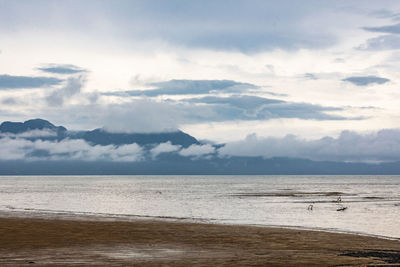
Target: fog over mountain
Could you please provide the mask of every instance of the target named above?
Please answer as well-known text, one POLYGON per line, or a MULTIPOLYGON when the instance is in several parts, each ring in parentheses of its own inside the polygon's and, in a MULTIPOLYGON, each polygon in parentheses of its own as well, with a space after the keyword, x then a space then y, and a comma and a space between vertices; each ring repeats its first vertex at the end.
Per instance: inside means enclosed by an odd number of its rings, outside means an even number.
POLYGON ((353 174, 400 173, 400 166, 396 159, 400 157, 397 147, 400 142, 399 130, 389 130, 367 135, 345 132, 338 138, 325 138, 313 141, 300 139, 294 136, 288 136, 284 138, 257 138, 254 134, 242 141, 219 144, 198 141, 196 138, 181 131, 154 133, 121 133, 109 132, 103 129, 97 129, 86 131, 70 131, 62 126, 56 126, 50 122, 42 119, 35 119, 22 122, 3 122, 0 126, 0 174, 353 174))

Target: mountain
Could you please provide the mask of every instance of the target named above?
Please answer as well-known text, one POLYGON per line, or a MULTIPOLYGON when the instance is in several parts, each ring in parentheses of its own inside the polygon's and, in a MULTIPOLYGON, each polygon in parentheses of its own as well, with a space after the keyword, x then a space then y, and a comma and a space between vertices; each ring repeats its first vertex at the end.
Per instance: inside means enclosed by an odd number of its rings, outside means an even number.
POLYGON ((70 138, 77 139, 82 139, 92 144, 99 145, 111 145, 109 144, 119 145, 135 143, 142 146, 145 145, 162 143, 169 142, 174 145, 180 145, 183 147, 188 147, 193 144, 199 144, 199 142, 193 137, 179 130, 174 132, 154 133, 112 133, 105 131, 102 129, 96 129, 91 131, 79 132, 70 134, 70 138))
POLYGON ((36 119, 22 122, 3 122, 0 126, 0 175, 56 175, 105 174, 109 175, 126 174, 195 174, 199 175, 224 174, 260 175, 265 174, 322 174, 400 174, 400 162, 380 163, 373 164, 319 161, 297 158, 274 158, 252 157, 221 157, 217 151, 224 145, 212 145, 199 142, 196 138, 181 131, 158 133, 111 133, 99 128, 89 131, 70 131, 62 126, 57 126, 45 120, 36 119), (158 147, 158 144, 169 142, 174 146, 168 144, 158 147), (26 142, 31 141, 50 141, 48 142, 26 142))
POLYGON ((30 131, 35 130, 49 130, 57 132, 64 132, 68 130, 65 127, 59 126, 58 127, 54 125, 48 121, 41 119, 31 119, 33 120, 28 120, 24 122, 12 122, 8 121, 4 122, 0 125, 0 133, 6 133, 19 134, 30 131))
POLYGON ((4 122, 0 125, 0 134, 22 134, 37 130, 51 132, 55 135, 39 135, 25 136, 24 138, 31 140, 55 140, 60 141, 67 138, 72 139, 82 139, 93 145, 120 145, 136 143, 141 146, 169 142, 174 145, 179 145, 183 147, 188 147, 193 144, 200 144, 195 138, 179 130, 173 132, 153 133, 114 133, 108 132, 102 129, 97 129, 90 131, 68 131, 64 126, 56 126, 48 121, 41 119, 34 119, 23 122, 12 122, 8 121, 4 122))

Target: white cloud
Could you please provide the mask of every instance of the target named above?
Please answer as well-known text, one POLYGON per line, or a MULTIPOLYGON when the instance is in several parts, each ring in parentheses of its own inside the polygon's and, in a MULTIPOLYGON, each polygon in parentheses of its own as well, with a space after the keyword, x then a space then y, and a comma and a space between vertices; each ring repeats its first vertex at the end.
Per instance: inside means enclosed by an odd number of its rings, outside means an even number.
POLYGON ((124 161, 138 161, 143 158, 142 149, 139 145, 135 144, 122 145, 118 147, 113 145, 101 146, 100 145, 92 146, 83 140, 79 139, 75 140, 66 139, 59 142, 36 140, 38 141, 30 141, 25 139, 15 138, 7 138, 0 138, 0 147, 2 148, 0 152, 0 160, 75 160, 92 161, 101 160, 124 161))
POLYGON ((211 145, 210 144, 200 145, 192 144, 190 147, 182 149, 179 153, 180 155, 190 157, 201 157, 205 155, 211 154, 211 153, 215 152, 215 148, 211 145))
MULTIPOLYGON (((266 158, 277 157, 303 158, 320 161, 371 162, 400 161, 400 129, 388 129, 366 134, 349 131, 343 131, 337 138, 327 137, 311 140, 292 135, 280 137, 259 138, 254 133, 243 140, 229 143, 217 150, 220 157, 241 156, 258 156, 266 158)), ((66 139, 58 142, 37 140, 33 141, 23 138, 7 137, 0 138, 0 160, 51 160, 114 161, 118 162, 125 161, 138 161, 145 160, 144 148, 134 143, 120 146, 109 145, 105 146, 97 145, 93 146, 81 139, 72 140, 66 139)), ((161 153, 179 152, 178 154, 185 157, 204 158, 216 152, 215 148, 210 144, 194 145, 186 148, 166 142, 153 147, 150 152, 154 160, 161 153)))
POLYGON ((57 133, 54 131, 49 129, 45 129, 39 130, 36 129, 36 130, 27 131, 22 133, 17 134, 9 133, 0 133, 0 137, 19 138, 28 138, 47 137, 53 137, 57 136, 57 133))
POLYGON ((354 162, 369 162, 396 161, 400 160, 400 129, 392 129, 390 130, 382 130, 375 133, 365 134, 359 134, 355 132, 343 131, 338 138, 326 137, 315 140, 307 140, 291 135, 281 138, 258 138, 255 134, 249 135, 244 140, 235 142, 228 143, 222 148, 219 151, 220 156, 260 156, 265 158, 278 157, 306 158, 313 160, 343 161, 354 162))
MULTIPOLYGON (((18 4, 6 5, 1 11, 0 21, 6 26, 1 28, 0 41, 2 47, 0 73, 21 76, 38 76, 38 70, 32 68, 47 62, 74 64, 88 70, 88 78, 85 82, 85 93, 139 90, 147 89, 136 83, 132 83, 132 77, 140 77, 156 82, 174 79, 212 80, 227 79, 259 85, 261 89, 253 94, 265 98, 266 90, 280 94, 288 94, 284 101, 334 107, 359 106, 376 106, 382 108, 373 112, 363 110, 359 116, 371 116, 374 120, 352 122, 312 121, 300 121, 296 126, 296 135, 301 131, 303 136, 312 135, 327 135, 326 130, 335 125, 334 132, 357 125, 362 130, 380 127, 397 127, 399 122, 398 89, 400 64, 394 61, 391 50, 370 51, 353 49, 373 38, 377 44, 391 49, 398 48, 399 40, 392 36, 381 39, 378 33, 367 32, 361 28, 395 24, 390 17, 370 17, 370 13, 381 9, 382 3, 370 1, 343 1, 320 4, 320 1, 293 4, 289 1, 272 4, 259 1, 255 4, 242 3, 228 6, 210 0, 211 9, 208 5, 184 4, 183 10, 189 9, 189 13, 168 9, 169 4, 152 3, 108 4, 103 5, 79 4, 80 8, 76 9, 76 3, 64 3, 55 7, 45 1, 43 5, 25 2, 18 4), (353 75, 372 75, 390 78, 391 82, 362 89, 340 80, 353 75), (301 78, 306 73, 313 73, 319 79, 313 80, 301 78), (246 45, 256 46, 252 53, 243 52, 246 45), (158 23, 166 17, 179 18, 170 20, 165 24, 158 23), (391 67, 381 67, 393 59, 391 67), (204 23, 203 15, 212 19, 204 23), (131 27, 142 23, 144 28, 131 27), (149 7, 155 4, 157 8, 149 7)), ((50 104, 64 103, 63 107, 49 107, 49 102, 42 100, 52 92, 40 90, 25 92, 0 92, 0 97, 24 99, 24 103, 15 103, 0 111, 0 120, 16 120, 42 117, 75 129, 85 129, 106 126, 108 130, 130 132, 138 131, 148 132, 193 125, 201 121, 200 130, 192 133, 206 133, 201 138, 212 139, 219 134, 218 141, 225 142, 234 135, 235 140, 253 132, 263 135, 272 131, 288 133, 292 130, 292 120, 285 124, 285 129, 281 131, 280 123, 272 125, 272 121, 237 122, 237 117, 211 127, 208 119, 223 114, 223 110, 217 111, 192 108, 181 109, 171 106, 160 96, 155 103, 146 100, 114 106, 122 103, 115 97, 99 97, 98 102, 103 107, 83 106, 84 94, 77 94, 79 86, 72 86, 54 94, 50 104), (230 122, 228 131, 225 122, 230 122)), ((399 7, 399 1, 385 1, 384 6, 389 12, 396 13, 399 7)), ((348 117, 354 110, 348 110, 336 115, 348 117)))
POLYGON ((27 151, 31 151, 30 146, 31 148, 32 142, 24 139, 12 139, 5 137, 7 138, 1 138, 0 141, 0 148, 1 146, 0 155, 0 160, 17 160, 24 159, 27 151))
POLYGON ((162 153, 166 153, 178 151, 181 147, 182 146, 176 145, 172 145, 170 141, 167 141, 169 142, 159 144, 150 150, 150 152, 152 155, 153 159, 157 157, 158 155, 162 153))
POLYGON ((75 95, 80 93, 86 81, 86 75, 83 74, 76 77, 70 77, 66 80, 65 85, 60 88, 54 89, 52 93, 46 98, 47 103, 51 106, 59 106, 63 105, 65 100, 69 99, 75 95))

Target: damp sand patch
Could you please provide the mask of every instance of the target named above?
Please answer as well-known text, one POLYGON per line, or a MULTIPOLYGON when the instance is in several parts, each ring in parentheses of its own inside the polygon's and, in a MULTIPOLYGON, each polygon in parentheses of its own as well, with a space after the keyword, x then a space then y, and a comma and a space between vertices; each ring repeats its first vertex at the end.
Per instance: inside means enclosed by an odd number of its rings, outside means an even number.
POLYGON ((372 200, 382 200, 386 198, 383 197, 371 196, 362 197, 365 199, 372 200))
POLYGON ((383 250, 385 251, 356 251, 344 253, 339 256, 347 256, 359 258, 371 258, 371 259, 383 261, 386 264, 383 266, 399 266, 398 263, 400 263, 400 251, 393 251, 389 250, 387 251, 383 250), (392 264, 396 264, 397 265, 392 265, 392 264), (389 264, 391 265, 386 265, 389 264))

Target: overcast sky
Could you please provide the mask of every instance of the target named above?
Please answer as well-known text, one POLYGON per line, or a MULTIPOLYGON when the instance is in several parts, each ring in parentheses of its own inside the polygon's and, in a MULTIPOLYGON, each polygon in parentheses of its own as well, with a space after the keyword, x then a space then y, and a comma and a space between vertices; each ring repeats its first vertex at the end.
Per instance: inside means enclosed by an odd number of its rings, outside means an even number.
POLYGON ((110 131, 129 132, 155 132, 180 128, 199 139, 206 139, 218 142, 236 141, 226 151, 238 144, 259 140, 263 143, 292 134, 300 140, 320 140, 326 136, 341 139, 345 130, 355 131, 354 138, 384 129, 398 129, 400 124, 400 90, 400 1, 323 1, 317 0, 281 1, 160 1, 90 1, 8 1, 0 0, 0 120, 22 121, 33 118, 42 118, 74 130, 104 127, 110 131), (249 139, 255 133, 257 138, 249 139))

